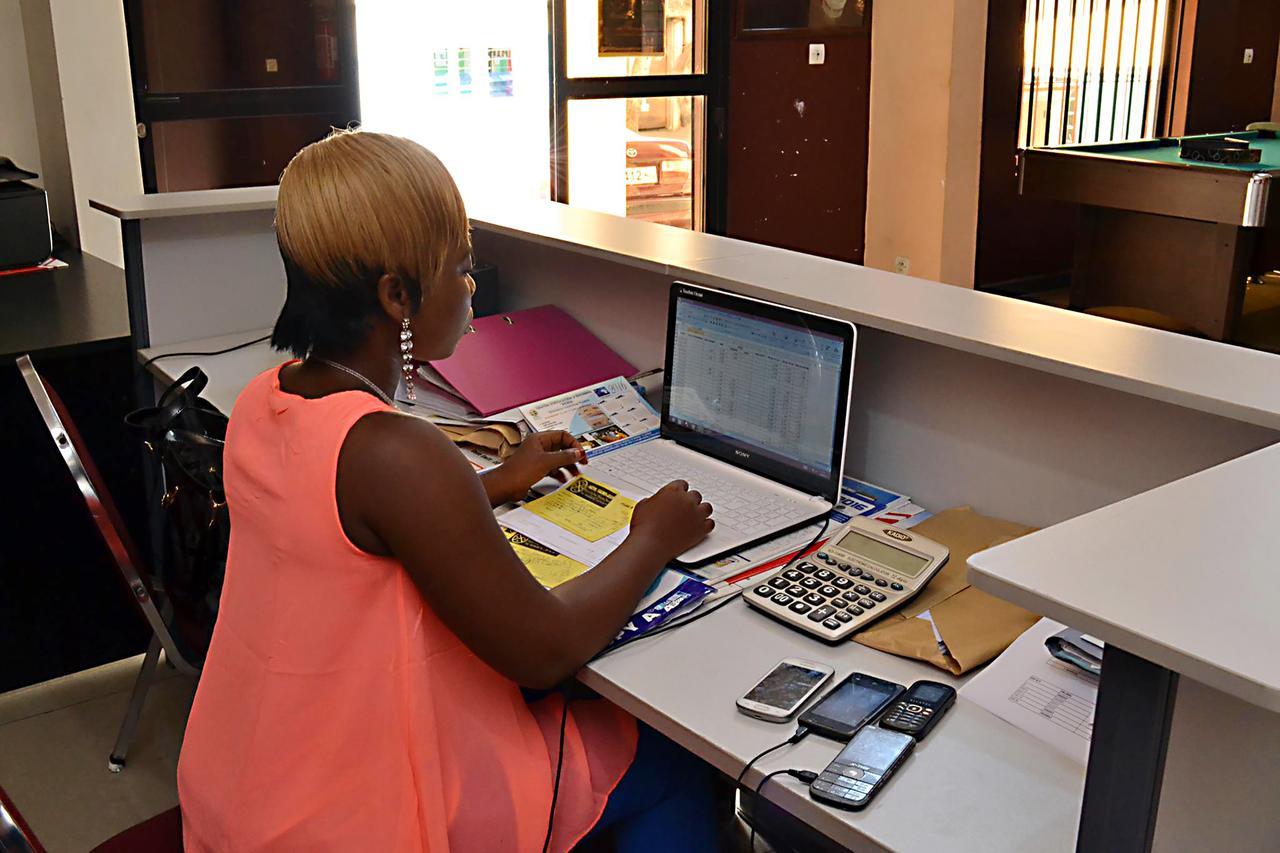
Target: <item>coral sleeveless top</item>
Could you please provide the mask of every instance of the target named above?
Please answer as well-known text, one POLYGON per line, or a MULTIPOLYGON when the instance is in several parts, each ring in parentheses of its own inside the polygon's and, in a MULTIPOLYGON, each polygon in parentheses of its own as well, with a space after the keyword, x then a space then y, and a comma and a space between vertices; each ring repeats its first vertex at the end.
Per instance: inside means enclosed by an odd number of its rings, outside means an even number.
MULTIPOLYGON (((474 655, 432 612, 399 562, 366 554, 348 540, 339 521, 335 489, 338 455, 349 430, 362 416, 388 408, 369 393, 350 391, 311 400, 280 390, 277 367, 257 377, 240 395, 229 423, 224 478, 233 529, 218 620, 189 720, 177 773, 187 853, 267 851, 541 851, 551 804, 562 708, 558 695, 530 705, 517 686, 474 655)), ((605 701, 581 701, 571 705, 551 850, 570 849, 597 821, 611 792, 635 756, 635 720, 605 701)))

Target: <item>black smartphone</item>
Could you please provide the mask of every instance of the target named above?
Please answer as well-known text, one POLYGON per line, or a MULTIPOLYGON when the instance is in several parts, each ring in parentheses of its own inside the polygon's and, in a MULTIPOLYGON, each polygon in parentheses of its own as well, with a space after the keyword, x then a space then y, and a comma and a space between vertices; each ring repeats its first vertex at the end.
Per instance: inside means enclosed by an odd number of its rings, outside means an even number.
POLYGON ((937 682, 921 680, 915 683, 886 712, 879 722, 880 727, 910 735, 921 741, 954 702, 957 694, 952 687, 937 682))
POLYGON ((865 807, 885 784, 915 747, 916 741, 911 736, 873 726, 861 729, 810 786, 810 795, 813 799, 842 808, 856 810, 865 807))
POLYGON ((861 673, 853 673, 830 691, 816 704, 801 716, 799 724, 827 737, 846 742, 855 735, 861 727, 874 718, 906 689, 902 685, 861 673))

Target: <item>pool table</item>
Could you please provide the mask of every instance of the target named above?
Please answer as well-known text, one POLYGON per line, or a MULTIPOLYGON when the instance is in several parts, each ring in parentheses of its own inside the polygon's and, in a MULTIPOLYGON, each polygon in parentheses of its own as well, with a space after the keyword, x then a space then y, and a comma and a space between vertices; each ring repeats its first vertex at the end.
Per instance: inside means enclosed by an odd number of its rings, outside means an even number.
POLYGON ((1280 189, 1272 186, 1280 177, 1280 139, 1264 137, 1256 132, 1206 135, 1198 138, 1244 138, 1261 151, 1260 163, 1221 164, 1180 159, 1180 140, 1168 138, 1020 150, 1019 155, 1019 190, 1025 195, 1080 204, 1080 217, 1071 287, 1071 307, 1085 309, 1103 306, 1137 307, 1160 312, 1211 338, 1230 341, 1242 307, 1246 277, 1280 265, 1280 189))

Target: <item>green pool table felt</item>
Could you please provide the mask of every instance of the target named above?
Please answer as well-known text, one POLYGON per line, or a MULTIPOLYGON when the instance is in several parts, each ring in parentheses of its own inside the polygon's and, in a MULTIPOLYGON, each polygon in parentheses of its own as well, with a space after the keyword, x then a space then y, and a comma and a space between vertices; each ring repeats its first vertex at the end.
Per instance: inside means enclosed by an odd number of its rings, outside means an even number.
POLYGON ((1155 145, 1149 140, 1138 143, 1118 143, 1072 146, 1075 150, 1087 151, 1096 154, 1111 154, 1122 157, 1173 164, 1190 165, 1250 172, 1273 170, 1280 170, 1280 139, 1260 139, 1255 131, 1224 134, 1210 134, 1172 139, 1165 144, 1155 145), (1249 139, 1251 148, 1262 148, 1261 162, 1255 163, 1225 164, 1186 160, 1179 156, 1181 139, 1213 139, 1226 137, 1249 139))

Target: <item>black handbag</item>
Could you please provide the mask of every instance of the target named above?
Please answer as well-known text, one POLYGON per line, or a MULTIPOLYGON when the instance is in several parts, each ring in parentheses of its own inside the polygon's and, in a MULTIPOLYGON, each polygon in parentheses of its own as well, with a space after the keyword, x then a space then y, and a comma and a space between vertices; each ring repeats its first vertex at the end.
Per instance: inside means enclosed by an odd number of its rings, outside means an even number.
POLYGON ((230 525, 223 485, 223 454, 228 418, 200 396, 209 379, 199 367, 192 367, 164 391, 155 406, 130 412, 124 421, 140 433, 151 459, 154 488, 150 490, 152 520, 153 554, 158 555, 152 581, 172 611, 175 632, 198 660, 203 658, 215 622, 225 572, 230 525))

